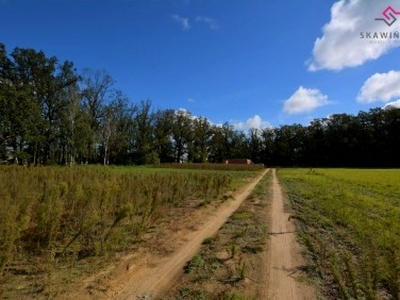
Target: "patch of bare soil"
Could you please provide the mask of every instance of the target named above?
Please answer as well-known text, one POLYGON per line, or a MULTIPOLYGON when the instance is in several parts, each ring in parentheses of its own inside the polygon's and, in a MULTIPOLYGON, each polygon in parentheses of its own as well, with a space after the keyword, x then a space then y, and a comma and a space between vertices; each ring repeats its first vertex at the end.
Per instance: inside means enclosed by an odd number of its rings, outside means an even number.
POLYGON ((209 300, 228 299, 280 299, 284 300, 301 299, 316 299, 314 289, 307 284, 308 280, 306 275, 300 247, 296 241, 294 224, 289 220, 289 204, 282 194, 275 170, 273 170, 271 176, 265 177, 252 193, 222 227, 215 236, 204 241, 201 252, 192 258, 185 268, 185 274, 180 278, 163 299, 167 300, 176 299, 205 299, 209 300))
POLYGON ((250 193, 266 172, 265 171, 235 194, 233 200, 229 200, 219 205, 213 203, 200 210, 194 210, 189 213, 177 216, 175 212, 165 223, 156 227, 164 228, 153 235, 132 254, 122 257, 116 265, 83 281, 79 288, 73 293, 69 293, 70 298, 83 299, 157 299, 161 297, 181 274, 186 263, 198 252, 203 241, 208 237, 213 236, 250 193))
POLYGON ((230 299, 262 299, 261 294, 266 283, 264 263, 267 251, 268 225, 268 192, 269 176, 265 176, 251 193, 221 228, 216 235, 205 240, 200 252, 187 263, 184 273, 165 296, 163 300, 178 299, 205 299, 209 300, 230 299))
POLYGON ((295 233, 295 226, 290 220, 290 214, 286 208, 287 204, 283 196, 279 182, 276 175, 275 168, 272 173, 270 219, 269 232, 270 230, 269 252, 267 266, 268 283, 265 287, 262 299, 280 299, 284 300, 289 299, 293 300, 298 299, 316 299, 315 292, 311 286, 303 283, 305 276, 302 271, 305 263, 300 253, 300 247, 296 240, 295 233))

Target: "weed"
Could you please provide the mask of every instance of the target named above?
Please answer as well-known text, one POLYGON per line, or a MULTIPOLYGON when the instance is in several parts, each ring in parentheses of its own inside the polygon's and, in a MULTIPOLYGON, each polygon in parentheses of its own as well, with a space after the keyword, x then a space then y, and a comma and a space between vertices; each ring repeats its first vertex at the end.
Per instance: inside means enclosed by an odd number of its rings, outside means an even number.
POLYGON ((246 220, 251 219, 252 215, 251 213, 247 212, 239 212, 234 214, 233 213, 232 219, 235 220, 246 220))
MULTIPOLYGON (((252 280, 245 280, 249 275, 249 267, 254 268, 261 267, 260 260, 260 256, 256 253, 263 251, 268 236, 267 225, 268 221, 267 217, 268 193, 267 187, 269 182, 270 177, 267 175, 257 186, 252 193, 222 227, 214 237, 205 239, 203 243, 201 252, 190 261, 185 269, 186 272, 180 280, 180 292, 176 291, 171 292, 168 299, 178 299, 177 295, 182 295, 183 291, 191 291, 201 289, 208 300, 237 299, 249 300, 254 299, 245 294, 256 294, 249 291, 256 286, 258 283, 252 280), (242 294, 238 292, 246 290, 246 293, 242 294)), ((188 296, 186 292, 186 298, 178 298, 181 299, 198 299, 194 296, 188 296)))
POLYGON ((236 256, 237 252, 237 246, 233 243, 231 243, 228 248, 227 250, 230 258, 232 259, 236 256))
POLYGON ((262 252, 264 249, 265 248, 261 245, 247 245, 243 247, 242 250, 244 253, 248 253, 255 254, 262 252))
POLYGON ((383 170, 329 169, 308 171, 304 169, 279 169, 279 175, 295 211, 296 221, 301 232, 299 240, 307 246, 310 268, 320 285, 322 292, 330 297, 354 299, 377 299, 385 295, 389 298, 398 299, 400 295, 400 263, 398 251, 400 246, 399 239, 400 225, 398 221, 400 214, 399 202, 400 196, 400 170, 383 170), (333 286, 329 290, 326 286, 333 286))
POLYGON ((233 293, 234 294, 225 295, 223 299, 226 300, 255 300, 255 298, 244 295, 243 294, 233 293))
POLYGON ((41 292, 55 291, 56 274, 67 265, 72 266, 71 260, 79 262, 98 256, 105 258, 117 252, 125 250, 141 239, 142 234, 157 223, 167 209, 173 209, 189 199, 200 199, 207 203, 218 199, 231 190, 234 184, 252 176, 255 171, 238 171, 236 176, 224 171, 198 170, 179 170, 135 168, 106 168, 91 166, 79 166, 72 168, 51 167, 31 168, 24 168, 16 166, 0 166, 0 196, 2 208, 0 212, 0 274, 2 288, 8 289, 15 282, 28 280, 27 276, 11 277, 11 264, 18 263, 27 269, 31 268, 35 261, 46 262, 47 269, 39 271, 35 279, 19 285, 25 287, 17 298, 36 297, 32 283, 43 287, 41 292), (54 253, 53 258, 48 257, 47 253, 54 253))
POLYGON ((204 239, 204 240, 202 244, 205 245, 210 245, 214 240, 214 238, 212 237, 211 237, 204 239))
POLYGON ((206 267, 206 262, 205 262, 200 254, 197 254, 190 260, 185 268, 185 272, 188 273, 192 272, 193 270, 200 269, 204 269, 205 265, 206 267))
POLYGON ((201 300, 205 300, 206 298, 206 296, 204 290, 200 289, 183 288, 177 295, 176 294, 175 300, 185 300, 192 299, 201 300))
POLYGON ((243 256, 242 255, 236 265, 236 268, 235 268, 239 279, 242 280, 244 280, 246 278, 247 272, 247 267, 246 258, 243 256))
POLYGON ((233 199, 233 197, 230 193, 229 195, 227 194, 226 194, 222 196, 221 201, 224 202, 230 199, 233 199))

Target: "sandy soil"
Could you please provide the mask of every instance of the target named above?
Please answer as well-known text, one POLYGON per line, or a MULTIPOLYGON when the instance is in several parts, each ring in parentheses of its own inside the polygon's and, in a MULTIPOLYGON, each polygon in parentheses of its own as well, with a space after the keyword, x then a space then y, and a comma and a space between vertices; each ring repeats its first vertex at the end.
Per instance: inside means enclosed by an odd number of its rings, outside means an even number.
POLYGON ((159 299, 182 273, 185 265, 199 250, 204 239, 214 235, 230 216, 241 204, 251 192, 267 171, 266 170, 235 194, 234 199, 225 202, 216 208, 211 206, 201 210, 182 221, 190 224, 176 224, 176 228, 171 235, 161 238, 156 248, 165 250, 161 256, 160 251, 144 250, 126 257, 117 265, 102 273, 92 277, 84 281, 73 297, 79 299, 159 299))
POLYGON ((267 188, 271 180, 271 176, 264 176, 250 197, 247 197, 213 238, 201 246, 201 250, 197 256, 191 259, 190 263, 185 267, 185 271, 162 298, 166 300, 181 299, 205 299, 210 300, 233 299, 264 299, 261 294, 267 281, 260 275, 265 273, 265 264, 267 253, 268 228, 270 195, 267 188))
POLYGON ((205 238, 209 237, 215 234, 221 226, 225 223, 228 218, 240 205, 245 198, 249 195, 252 190, 261 179, 265 173, 258 177, 249 184, 246 187, 233 201, 229 201, 222 205, 208 221, 198 230, 192 232, 186 236, 187 243, 169 257, 167 257, 156 266, 152 268, 145 269, 132 275, 129 281, 123 289, 118 294, 117 299, 134 299, 139 297, 151 299, 156 299, 161 296, 166 289, 177 279, 182 272, 184 266, 199 250, 201 245, 205 238))
POLYGON ((295 226, 290 220, 290 214, 286 208, 288 205, 283 196, 276 174, 275 168, 272 172, 272 181, 271 185, 272 195, 270 211, 270 224, 269 228, 270 234, 269 249, 266 264, 267 266, 265 275, 267 283, 263 292, 263 299, 280 299, 284 300, 309 299, 316 299, 315 292, 311 286, 301 283, 301 270, 305 263, 301 256, 300 247, 296 240, 295 233, 295 226))
MULTIPOLYGON (((160 299, 182 275, 185 264, 195 255, 199 252, 202 242, 207 238, 216 234, 220 228, 239 207, 266 173, 266 170, 237 193, 233 199, 225 202, 217 207, 211 205, 181 219, 177 219, 171 230, 158 240, 157 244, 153 245, 153 249, 144 247, 138 252, 126 257, 117 265, 104 272, 86 280, 82 284, 82 289, 75 294, 75 299, 160 299)), ((301 249, 296 240, 294 224, 290 220, 289 204, 283 195, 275 170, 273 168, 270 188, 269 221, 268 229, 270 237, 266 250, 258 254, 256 259, 259 262, 250 275, 251 280, 243 281, 243 288, 253 295, 256 290, 257 299, 274 299, 291 300, 302 299, 313 300, 317 298, 313 287, 306 284, 307 280, 303 271, 305 262, 301 255, 301 249)))

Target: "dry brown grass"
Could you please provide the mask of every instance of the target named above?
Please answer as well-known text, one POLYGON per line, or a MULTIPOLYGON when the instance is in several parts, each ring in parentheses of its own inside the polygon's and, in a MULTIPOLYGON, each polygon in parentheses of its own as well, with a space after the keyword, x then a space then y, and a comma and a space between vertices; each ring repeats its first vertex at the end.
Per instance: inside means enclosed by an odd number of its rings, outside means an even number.
POLYGON ((72 169, 55 167, 29 168, 9 166, 0 168, 0 196, 2 208, 0 212, 0 297, 5 298, 55 297, 66 294, 64 286, 101 268, 116 253, 133 249, 160 220, 173 216, 185 207, 197 209, 200 203, 208 199, 220 198, 230 189, 231 179, 230 174, 190 172, 154 172, 137 174, 132 172, 118 173, 102 168, 77 167, 72 169))

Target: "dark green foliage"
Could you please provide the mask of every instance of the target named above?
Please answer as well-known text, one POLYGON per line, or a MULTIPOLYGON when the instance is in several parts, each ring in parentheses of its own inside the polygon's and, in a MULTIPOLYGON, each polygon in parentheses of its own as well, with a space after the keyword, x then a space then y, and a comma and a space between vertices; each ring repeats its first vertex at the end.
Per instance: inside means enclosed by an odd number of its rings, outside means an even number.
POLYGON ((4 44, 0 45, 0 162, 8 160, 18 164, 55 164, 72 165, 82 163, 137 165, 178 162, 209 163, 223 163, 229 158, 247 158, 258 164, 274 166, 345 167, 400 167, 400 134, 400 109, 373 109, 368 112, 361 112, 356 116, 344 114, 334 114, 327 118, 313 120, 307 127, 299 124, 285 125, 275 128, 251 129, 246 133, 236 130, 231 124, 213 125, 205 117, 197 117, 185 110, 166 109, 153 112, 150 99, 134 104, 115 88, 113 78, 105 71, 85 69, 80 76, 70 61, 61 62, 55 57, 47 57, 43 52, 30 49, 16 48, 8 55, 4 44))

